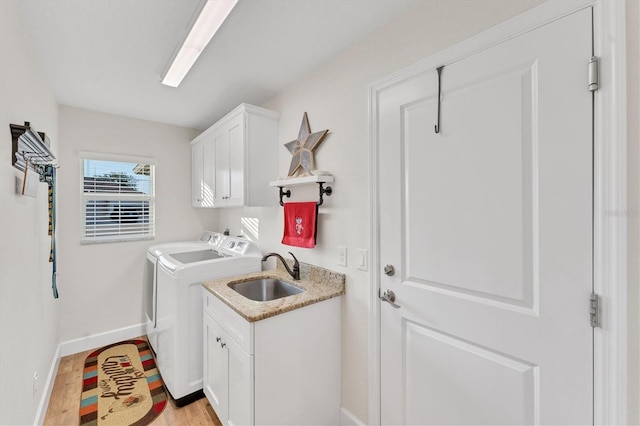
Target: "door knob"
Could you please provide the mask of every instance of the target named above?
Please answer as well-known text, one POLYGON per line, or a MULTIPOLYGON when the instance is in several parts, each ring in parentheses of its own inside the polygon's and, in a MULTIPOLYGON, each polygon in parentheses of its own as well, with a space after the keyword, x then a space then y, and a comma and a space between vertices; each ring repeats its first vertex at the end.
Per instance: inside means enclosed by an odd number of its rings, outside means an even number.
POLYGON ((393 276, 395 273, 395 269, 393 265, 391 265, 387 264, 384 268, 384 273, 388 276, 393 276))
POLYGON ((396 298, 395 293, 391 290, 387 290, 383 293, 385 294, 380 295, 380 289, 379 291, 379 299, 392 305, 392 306, 397 309, 402 307, 401 306, 395 303, 396 298))

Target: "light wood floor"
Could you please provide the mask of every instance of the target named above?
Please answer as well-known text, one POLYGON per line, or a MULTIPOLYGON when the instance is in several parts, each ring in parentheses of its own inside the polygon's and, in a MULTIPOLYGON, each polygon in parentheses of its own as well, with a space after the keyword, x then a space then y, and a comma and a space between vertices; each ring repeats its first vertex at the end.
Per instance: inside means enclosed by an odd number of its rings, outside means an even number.
MULTIPOLYGON (((79 416, 80 398, 82 390, 82 378, 85 359, 92 350, 61 358, 44 422, 44 426, 56 426, 79 425, 79 416)), ((215 413, 205 397, 184 407, 179 408, 170 400, 163 412, 152 422, 152 426, 185 425, 209 425, 222 426, 215 413)))

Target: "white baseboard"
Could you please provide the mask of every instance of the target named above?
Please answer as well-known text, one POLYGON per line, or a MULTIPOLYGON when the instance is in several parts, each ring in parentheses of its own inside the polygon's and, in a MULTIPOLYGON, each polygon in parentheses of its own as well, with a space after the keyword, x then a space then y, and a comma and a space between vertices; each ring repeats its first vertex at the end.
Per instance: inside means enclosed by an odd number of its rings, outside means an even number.
POLYGON ((34 425, 43 425, 51 395, 60 361, 60 345, 58 345, 52 361, 50 369, 44 386, 34 421, 34 425))
POLYGON ((61 357, 100 347, 121 341, 138 337, 146 334, 146 328, 144 323, 134 325, 118 329, 92 335, 60 343, 59 357, 61 357))
POLYGON ((350 412, 341 406, 339 416, 339 426, 365 426, 365 423, 363 422, 350 412))

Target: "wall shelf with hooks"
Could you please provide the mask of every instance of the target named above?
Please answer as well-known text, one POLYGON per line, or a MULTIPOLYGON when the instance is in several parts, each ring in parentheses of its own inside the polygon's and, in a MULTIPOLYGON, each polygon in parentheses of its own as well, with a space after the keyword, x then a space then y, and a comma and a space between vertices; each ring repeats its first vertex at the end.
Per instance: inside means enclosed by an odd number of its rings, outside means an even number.
POLYGON ((17 188, 19 194, 24 195, 37 196, 37 182, 45 182, 48 186, 48 205, 49 221, 48 232, 51 237, 51 250, 49 256, 49 261, 52 265, 52 289, 54 298, 58 299, 57 278, 56 241, 55 237, 56 223, 56 170, 59 166, 53 162, 57 159, 50 150, 50 141, 44 133, 33 130, 28 122, 24 122, 25 125, 9 124, 12 138, 12 165, 19 170, 24 172, 21 189, 17 188))
POLYGON ((290 188, 285 191, 282 189, 303 185, 307 185, 317 183, 319 187, 319 200, 317 203, 318 206, 322 205, 324 201, 323 195, 330 196, 333 191, 330 186, 324 187, 324 183, 334 183, 334 175, 325 174, 327 175, 296 177, 295 177, 268 182, 270 187, 279 187, 280 206, 284 206, 283 197, 289 198, 291 194, 290 188))
POLYGON ((26 166, 30 166, 31 169, 35 170, 37 165, 53 164, 55 157, 50 150, 48 144, 48 139, 44 133, 34 131, 30 126, 30 122, 25 122, 24 125, 10 124, 10 128, 12 136, 12 165, 23 172, 26 166))

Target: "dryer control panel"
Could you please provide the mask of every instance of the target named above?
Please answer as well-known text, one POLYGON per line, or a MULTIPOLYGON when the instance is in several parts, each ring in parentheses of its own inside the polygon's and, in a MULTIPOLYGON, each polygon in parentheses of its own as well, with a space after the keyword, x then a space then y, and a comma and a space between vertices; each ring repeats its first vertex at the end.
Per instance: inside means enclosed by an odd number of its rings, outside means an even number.
POLYGON ((206 231, 200 236, 200 241, 205 242, 206 242, 217 247, 224 238, 224 237, 221 233, 206 231))
POLYGON ((227 237, 223 243, 222 242, 222 247, 230 251, 241 254, 244 254, 248 248, 250 243, 245 240, 241 240, 227 237))
POLYGON ((200 241, 204 242, 218 249, 219 253, 226 256, 237 256, 241 255, 246 256, 261 256, 261 252, 255 243, 247 239, 240 237, 226 236, 221 233, 208 231, 206 231, 200 236, 200 241))

